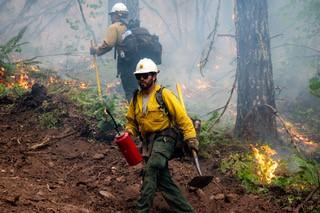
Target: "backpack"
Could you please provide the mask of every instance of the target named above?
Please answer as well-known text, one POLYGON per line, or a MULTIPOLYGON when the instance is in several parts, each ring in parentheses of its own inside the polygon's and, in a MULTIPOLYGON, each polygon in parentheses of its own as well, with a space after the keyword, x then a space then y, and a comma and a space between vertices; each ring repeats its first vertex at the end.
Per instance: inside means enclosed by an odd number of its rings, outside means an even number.
POLYGON ((140 59, 145 58, 149 58, 153 60, 157 65, 161 64, 162 46, 159 41, 159 37, 156 35, 151 35, 147 29, 139 26, 139 22, 136 20, 129 22, 127 31, 122 34, 122 40, 117 45, 117 49, 119 57, 126 61, 130 61, 134 60, 138 57, 140 59), (138 22, 138 24, 130 24, 134 22, 134 23, 138 22))
MULTIPOLYGON (((176 136, 175 138, 176 140, 175 148, 174 153, 172 158, 182 158, 186 156, 190 156, 191 154, 187 145, 184 141, 183 138, 183 134, 181 130, 177 127, 174 127, 172 128, 176 136)), ((163 111, 166 116, 168 116, 170 121, 172 121, 172 119, 168 109, 163 99, 162 92, 165 87, 161 86, 156 92, 156 100, 159 105, 161 110, 163 111)), ((139 89, 135 90, 133 97, 133 106, 135 107, 137 99, 138 90, 139 89)), ((193 123, 194 127, 195 125, 195 120, 192 119, 193 123)))

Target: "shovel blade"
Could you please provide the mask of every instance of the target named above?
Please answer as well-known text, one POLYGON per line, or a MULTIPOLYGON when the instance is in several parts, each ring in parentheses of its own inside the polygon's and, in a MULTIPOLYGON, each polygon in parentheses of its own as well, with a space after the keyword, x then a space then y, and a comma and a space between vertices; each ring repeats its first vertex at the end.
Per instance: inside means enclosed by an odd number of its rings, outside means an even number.
POLYGON ((198 177, 194 177, 188 184, 190 187, 201 188, 201 189, 205 187, 212 181, 213 177, 214 176, 196 176, 198 177))

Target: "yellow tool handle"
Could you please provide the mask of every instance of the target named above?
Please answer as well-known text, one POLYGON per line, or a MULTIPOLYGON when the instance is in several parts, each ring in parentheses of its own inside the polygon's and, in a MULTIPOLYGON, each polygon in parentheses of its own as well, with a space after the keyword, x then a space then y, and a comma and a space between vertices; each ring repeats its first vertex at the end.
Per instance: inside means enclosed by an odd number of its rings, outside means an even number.
MULTIPOLYGON (((99 68, 97 64, 97 62, 96 55, 93 55, 93 64, 95 71, 96 75, 97 89, 98 95, 100 99, 102 99, 101 84, 100 75, 99 68)), ((91 39, 91 47, 93 47, 93 42, 91 39)))
POLYGON ((183 98, 182 93, 181 87, 179 83, 178 84, 177 82, 176 87, 178 93, 178 97, 180 101, 180 102, 182 105, 184 110, 186 110, 186 109, 183 98))

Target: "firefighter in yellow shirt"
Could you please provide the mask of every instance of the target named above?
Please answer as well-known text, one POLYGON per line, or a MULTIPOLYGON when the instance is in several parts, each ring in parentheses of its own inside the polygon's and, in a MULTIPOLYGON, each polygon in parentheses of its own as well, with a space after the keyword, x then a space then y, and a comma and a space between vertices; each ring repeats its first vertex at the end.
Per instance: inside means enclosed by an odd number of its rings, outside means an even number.
POLYGON ((127 115, 127 120, 126 129, 131 135, 136 136, 140 133, 143 143, 143 156, 145 160, 143 183, 137 207, 139 212, 149 212, 153 201, 156 190, 159 189, 174 212, 194 212, 192 207, 182 195, 179 189, 173 181, 168 168, 168 162, 173 156, 177 139, 176 131, 173 128, 174 125, 182 131, 184 139, 190 149, 198 150, 198 141, 196 137, 196 132, 191 121, 180 102, 172 92, 164 87, 162 91, 163 100, 167 106, 168 114, 164 113, 156 99, 156 93, 162 87, 156 83, 158 70, 156 64, 150 59, 145 58, 140 60, 136 67, 136 71, 134 73, 140 87, 140 89, 130 103, 127 115))
MULTIPOLYGON (((96 47, 90 47, 90 54, 100 56, 110 51, 118 45, 121 41, 124 33, 127 29, 127 25, 128 11, 127 7, 122 3, 116 3, 112 8, 110 13, 111 19, 112 24, 107 28, 103 42, 100 46, 96 47)), ((126 98, 129 102, 131 99, 134 91, 138 86, 134 77, 132 74, 135 69, 137 61, 125 61, 118 53, 117 60, 117 75, 120 75, 122 86, 125 92, 126 98)))

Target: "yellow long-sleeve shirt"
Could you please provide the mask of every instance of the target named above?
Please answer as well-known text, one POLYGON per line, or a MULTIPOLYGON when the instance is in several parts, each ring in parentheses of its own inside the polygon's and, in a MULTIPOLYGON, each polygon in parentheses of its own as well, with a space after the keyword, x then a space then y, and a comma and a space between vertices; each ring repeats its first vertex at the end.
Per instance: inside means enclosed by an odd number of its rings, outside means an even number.
POLYGON ((139 131, 143 137, 147 133, 158 132, 170 127, 174 124, 180 129, 181 129, 185 140, 196 137, 196 132, 193 125, 191 120, 187 114, 183 107, 175 95, 169 90, 165 88, 163 89, 162 94, 163 100, 167 108, 170 115, 170 118, 165 114, 159 105, 156 99, 156 92, 160 89, 160 85, 156 84, 150 95, 147 105, 146 113, 143 113, 142 106, 143 97, 140 91, 138 92, 135 107, 132 100, 130 103, 129 108, 126 117, 127 118, 126 131, 135 136, 136 136, 139 131))

